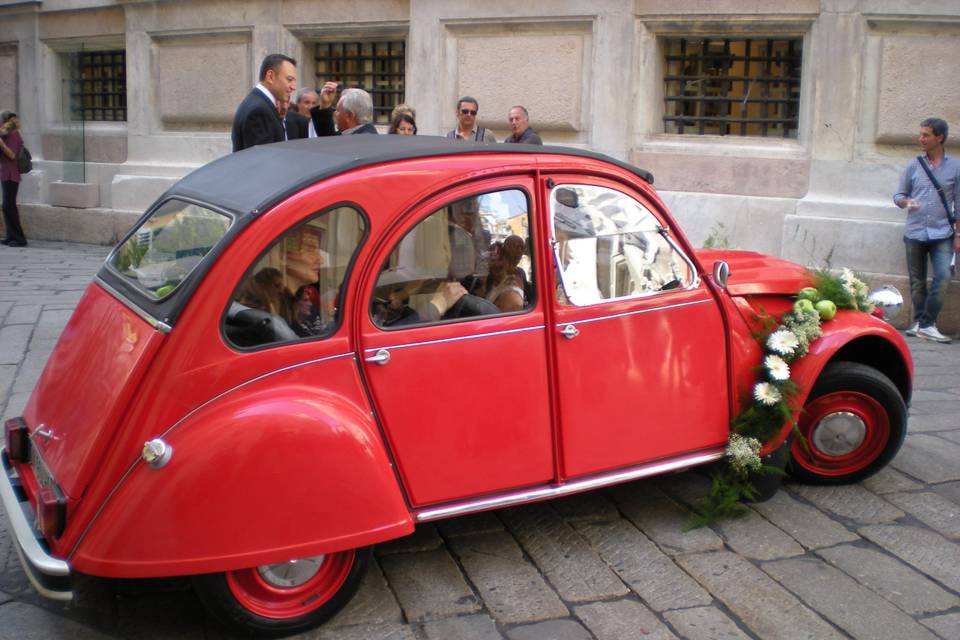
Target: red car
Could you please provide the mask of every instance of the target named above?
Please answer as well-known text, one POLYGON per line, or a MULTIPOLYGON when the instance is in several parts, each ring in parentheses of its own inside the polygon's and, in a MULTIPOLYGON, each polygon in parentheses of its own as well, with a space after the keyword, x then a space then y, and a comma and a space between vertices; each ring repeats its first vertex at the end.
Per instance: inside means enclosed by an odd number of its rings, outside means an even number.
MULTIPOLYGON (((116 578, 190 575, 202 601, 225 622, 262 635, 282 635, 315 626, 336 612, 354 593, 376 543, 408 535, 417 523, 554 497, 708 463, 724 456, 732 417, 747 403, 762 350, 755 337, 758 311, 781 314, 811 278, 803 266, 749 252, 696 251, 678 228, 645 171, 588 151, 524 145, 482 145, 422 137, 347 136, 261 146, 217 160, 187 176, 158 200, 110 256, 80 301, 21 416, 6 422, 0 494, 30 580, 45 596, 71 598, 70 572, 116 578)), ((833 483, 859 480, 887 464, 904 439, 913 368, 905 342, 887 323, 862 312, 840 311, 791 374, 800 389, 802 445, 791 446, 791 470, 807 481, 833 483)), ((763 451, 779 448, 792 425, 763 451)))

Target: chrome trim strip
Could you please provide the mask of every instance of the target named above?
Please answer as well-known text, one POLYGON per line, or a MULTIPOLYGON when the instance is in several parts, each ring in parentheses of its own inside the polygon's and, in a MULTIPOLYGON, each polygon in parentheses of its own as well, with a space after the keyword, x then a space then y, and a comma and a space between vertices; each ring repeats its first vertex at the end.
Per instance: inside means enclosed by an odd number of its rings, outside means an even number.
POLYGON ((599 321, 649 313, 690 306, 714 302, 708 298, 703 300, 695 301, 674 304, 652 308, 626 312, 604 316, 568 322, 557 323, 556 327, 561 328, 567 325, 573 325, 586 324, 599 321))
POLYGON ((416 513, 416 522, 427 522, 482 511, 510 506, 577 493, 672 471, 676 471, 708 463, 724 456, 724 450, 720 449, 715 451, 690 455, 666 461, 643 465, 629 469, 575 481, 560 485, 550 486, 476 500, 462 502, 442 507, 425 509, 416 513))
POLYGON ((545 325, 537 325, 535 326, 522 328, 476 334, 443 339, 431 340, 419 342, 403 343, 390 346, 382 346, 364 349, 364 353, 375 352, 381 349, 391 350, 445 343, 469 340, 532 331, 541 330, 545 329, 545 325))
MULTIPOLYGON (((164 438, 183 422, 208 405, 233 392, 255 382, 262 380, 273 375, 309 365, 342 358, 355 358, 355 354, 351 351, 295 364, 268 372, 243 382, 223 392, 199 405, 180 418, 157 437, 164 438)), ((79 537, 67 557, 72 557, 99 516, 109 502, 138 464, 143 462, 141 455, 137 455, 135 459, 108 493, 103 500, 79 537)))
POLYGON ((99 275, 95 277, 94 281, 100 286, 142 319, 149 323, 151 326, 167 335, 172 330, 171 326, 153 317, 137 306, 114 288, 107 284, 99 275))
MULTIPOLYGON (((61 577, 70 575, 70 568, 67 562, 51 555, 43 548, 36 537, 16 495, 9 474, 13 471, 5 459, 5 446, 0 451, 0 466, 3 472, 0 478, 0 497, 17 544, 16 546, 25 570, 33 586, 41 593, 48 591, 38 584, 30 569, 35 569, 43 574, 61 577)), ((61 600, 62 595, 50 596, 61 600)))

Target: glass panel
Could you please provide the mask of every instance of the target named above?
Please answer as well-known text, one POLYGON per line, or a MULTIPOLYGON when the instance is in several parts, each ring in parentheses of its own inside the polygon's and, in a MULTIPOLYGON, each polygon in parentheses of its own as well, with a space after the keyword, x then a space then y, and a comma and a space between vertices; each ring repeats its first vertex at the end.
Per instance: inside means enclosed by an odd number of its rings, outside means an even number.
POLYGON ((535 293, 529 226, 528 199, 523 191, 512 189, 462 199, 440 208, 411 229, 392 251, 382 267, 377 282, 371 311, 375 324, 383 328, 517 311, 532 307, 535 293))
POLYGON ((229 217, 197 205, 175 200, 170 200, 154 212, 114 253, 110 265, 131 283, 153 299, 163 298, 171 294, 187 277, 222 238, 232 223, 229 217))
POLYGON ((65 72, 63 76, 65 85, 64 106, 70 116, 63 121, 126 121, 126 111, 125 54, 125 50, 105 51, 81 51, 66 54, 65 72))
POLYGON ((646 295, 667 290, 688 288, 694 283, 694 274, 690 264, 669 240, 655 216, 636 200, 622 193, 604 187, 563 185, 554 189, 551 195, 551 210, 553 218, 555 257, 563 290, 557 293, 561 303, 582 306, 613 299, 646 295))
POLYGON ((353 258, 365 233, 365 223, 359 212, 350 207, 339 207, 318 216, 286 233, 275 241, 264 255, 254 264, 236 290, 225 320, 225 334, 232 343, 242 348, 328 335, 334 331, 339 323, 341 290, 353 258))

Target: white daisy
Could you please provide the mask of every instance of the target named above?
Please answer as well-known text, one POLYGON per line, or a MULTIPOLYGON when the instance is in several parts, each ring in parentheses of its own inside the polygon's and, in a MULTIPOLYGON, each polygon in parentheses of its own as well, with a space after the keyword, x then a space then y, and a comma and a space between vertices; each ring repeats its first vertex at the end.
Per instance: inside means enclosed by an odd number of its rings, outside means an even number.
POLYGON ((768 349, 780 355, 788 356, 793 354, 799 344, 797 336, 787 329, 780 328, 769 336, 767 342, 768 349))
POLYGON ((771 354, 764 359, 764 366, 772 380, 781 382, 789 379, 790 375, 789 365, 780 356, 771 354))
POLYGON ((780 391, 773 385, 767 382, 760 382, 755 385, 753 391, 754 398, 763 405, 769 406, 773 406, 780 402, 782 398, 780 391))

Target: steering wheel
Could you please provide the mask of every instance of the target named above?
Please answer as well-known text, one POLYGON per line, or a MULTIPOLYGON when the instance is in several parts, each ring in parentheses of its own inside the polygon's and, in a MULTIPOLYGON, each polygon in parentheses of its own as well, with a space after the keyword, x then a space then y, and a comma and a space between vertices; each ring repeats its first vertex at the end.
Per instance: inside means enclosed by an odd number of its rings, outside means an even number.
POLYGON ((442 319, 446 320, 495 314, 500 313, 499 308, 494 304, 483 298, 470 294, 464 294, 443 314, 442 319))

